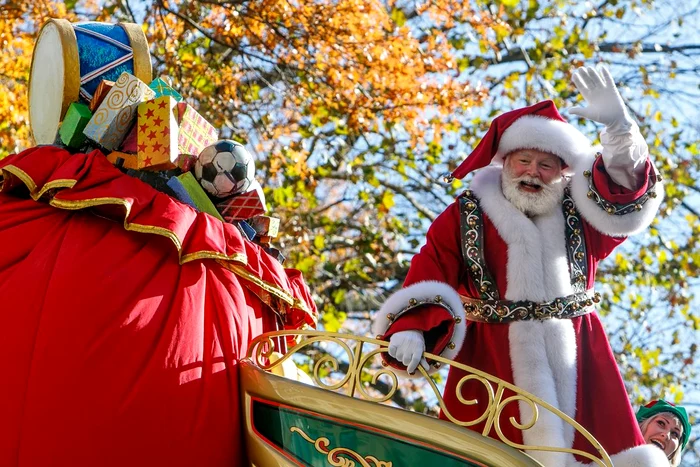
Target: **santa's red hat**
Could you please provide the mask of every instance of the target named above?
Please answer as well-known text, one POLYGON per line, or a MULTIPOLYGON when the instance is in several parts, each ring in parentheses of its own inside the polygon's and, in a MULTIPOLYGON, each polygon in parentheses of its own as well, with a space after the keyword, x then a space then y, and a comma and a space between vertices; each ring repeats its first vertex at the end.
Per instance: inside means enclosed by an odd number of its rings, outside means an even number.
POLYGON ((507 112, 495 118, 486 134, 471 154, 451 174, 453 178, 461 179, 471 172, 495 162, 502 163, 505 156, 518 149, 535 149, 554 154, 560 157, 571 172, 579 160, 583 160, 593 151, 589 139, 562 118, 552 100, 546 100, 528 107, 507 112))

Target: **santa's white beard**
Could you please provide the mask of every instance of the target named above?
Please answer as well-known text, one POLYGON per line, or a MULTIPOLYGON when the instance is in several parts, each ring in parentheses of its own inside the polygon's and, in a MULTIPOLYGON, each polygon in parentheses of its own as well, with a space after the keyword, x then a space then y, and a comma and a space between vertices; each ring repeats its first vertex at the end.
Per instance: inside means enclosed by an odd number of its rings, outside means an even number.
POLYGON ((533 177, 523 176, 515 178, 507 165, 502 170, 501 181, 502 190, 506 199, 519 210, 529 217, 537 216, 550 213, 554 209, 561 207, 565 186, 561 177, 547 184, 541 180, 533 177), (523 182, 540 185, 541 189, 537 192, 529 192, 521 190, 519 182, 523 182))

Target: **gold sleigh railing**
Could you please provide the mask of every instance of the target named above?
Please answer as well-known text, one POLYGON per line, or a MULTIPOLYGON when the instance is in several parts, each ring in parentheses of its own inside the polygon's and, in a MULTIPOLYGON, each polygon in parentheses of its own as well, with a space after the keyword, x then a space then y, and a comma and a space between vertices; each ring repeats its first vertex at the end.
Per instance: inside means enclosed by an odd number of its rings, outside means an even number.
MULTIPOLYGON (((456 397, 463 405, 475 405, 477 400, 465 400, 461 393, 461 386, 470 381, 481 383, 487 391, 488 403, 484 412, 474 420, 459 420, 446 408, 443 398, 435 382, 419 364, 418 369, 432 389, 444 416, 458 426, 469 427, 485 422, 482 435, 487 436, 493 429, 504 444, 523 451, 548 451, 574 454, 588 459, 600 467, 613 467, 610 457, 596 439, 576 421, 548 403, 514 385, 482 371, 426 352, 425 357, 433 361, 459 368, 467 373, 456 385, 456 397), (519 401, 529 404, 533 414, 532 419, 523 424, 511 416, 508 421, 518 430, 522 431, 533 427, 538 420, 540 408, 548 411, 557 416, 588 440, 598 453, 598 457, 584 451, 568 448, 559 448, 547 446, 531 446, 514 442, 505 436, 500 425, 501 413, 507 405, 519 401), (503 398, 506 390, 512 391, 515 395, 503 398)), ((399 388, 399 380, 395 372, 383 363, 375 368, 369 367, 380 354, 388 351, 388 342, 372 338, 346 334, 316 331, 295 330, 266 333, 254 339, 249 346, 248 357, 257 367, 269 372, 278 372, 283 363, 302 350, 321 345, 336 344, 343 352, 339 357, 326 353, 316 359, 310 376, 316 386, 327 390, 341 393, 351 397, 377 403, 389 402, 399 388), (291 347, 284 356, 275 360, 270 358, 275 350, 274 341, 292 336, 297 344, 291 347), (327 383, 329 369, 336 374, 341 367, 339 358, 347 361, 347 371, 337 382, 327 383), (390 382, 386 384, 389 390, 376 396, 370 390, 382 376, 388 377, 390 382)))

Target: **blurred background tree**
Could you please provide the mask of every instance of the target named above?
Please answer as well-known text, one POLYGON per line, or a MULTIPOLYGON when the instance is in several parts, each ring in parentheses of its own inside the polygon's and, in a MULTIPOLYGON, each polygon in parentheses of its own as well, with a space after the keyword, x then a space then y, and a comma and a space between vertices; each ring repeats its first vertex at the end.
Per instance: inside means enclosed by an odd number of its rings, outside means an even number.
MULTIPOLYGON (((150 42, 156 73, 170 77, 175 87, 227 137, 244 142, 257 158, 258 173, 263 179, 270 206, 283 223, 282 247, 289 255, 287 266, 302 269, 316 297, 324 329, 366 333, 372 313, 389 293, 401 285, 413 254, 420 248, 428 224, 464 186, 460 181, 444 184, 440 176, 464 160, 497 113, 550 98, 563 110, 580 100, 569 80, 574 68, 605 62, 611 69, 632 114, 639 122, 668 189, 661 215, 652 228, 627 242, 624 248, 602 264, 597 278, 605 299, 601 310, 633 403, 660 396, 686 404, 697 418, 700 401, 697 349, 700 326, 697 291, 700 256, 700 183, 700 49, 698 1, 600 0, 596 2, 517 0, 485 1, 315 0, 153 1, 101 0, 55 2, 43 0, 0 0, 0 158, 32 145, 28 131, 26 87, 33 41, 44 19, 54 16, 71 20, 128 21, 142 24, 150 42)), ((412 395, 421 388, 410 382, 395 402, 425 411, 435 410, 412 395)), ((693 440, 684 464, 697 466, 700 443, 693 440)), ((599 128, 580 119, 581 129, 596 140, 599 128)))

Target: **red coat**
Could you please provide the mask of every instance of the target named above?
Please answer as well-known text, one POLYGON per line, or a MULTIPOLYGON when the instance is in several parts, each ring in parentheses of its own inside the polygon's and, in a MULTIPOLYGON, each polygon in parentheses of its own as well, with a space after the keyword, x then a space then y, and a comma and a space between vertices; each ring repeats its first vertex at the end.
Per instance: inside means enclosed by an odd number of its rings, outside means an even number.
MULTIPOLYGON (((386 301, 375 324, 375 332, 387 339, 400 330, 417 329, 424 331, 427 350, 487 372, 536 395, 574 418, 600 441, 609 454, 618 454, 615 465, 656 465, 658 454, 644 447, 621 452, 644 443, 603 327, 596 311, 571 319, 555 319, 494 324, 455 319, 444 307, 432 305, 415 308, 392 322, 384 317, 405 308, 409 298, 425 299, 440 294, 453 311, 463 312, 457 294, 473 298, 480 298, 477 287, 466 268, 461 251, 459 202, 454 202, 436 219, 428 231, 426 244, 413 259, 403 289, 386 301)), ((502 299, 543 302, 573 294, 565 243, 565 220, 561 209, 529 220, 503 197, 500 187, 500 167, 489 167, 477 172, 471 186, 483 212, 483 245, 484 259, 502 299)), ((625 240, 626 235, 644 229, 654 217, 662 196, 650 198, 639 211, 620 216, 609 215, 587 196, 588 180, 582 175, 574 175, 570 184, 571 194, 581 215, 588 270, 587 289, 593 289, 596 265, 625 240)), ((541 410, 537 424, 524 432, 514 429, 508 419, 529 420, 530 409, 527 405, 511 403, 505 407, 500 424, 506 437, 517 443, 575 448, 594 453, 586 440, 548 412, 541 410)), ((459 420, 475 420, 484 412, 487 395, 481 383, 469 382, 461 386, 464 399, 478 399, 481 403, 471 406, 461 404, 456 397, 456 385, 466 373, 451 367, 444 395, 446 407, 459 420)), ((628 203, 641 197, 647 190, 648 180, 635 192, 629 192, 610 181, 600 160, 594 166, 593 183, 604 198, 615 203, 628 203)), ((527 451, 546 466, 577 465, 573 458, 567 454, 527 451)), ((471 428, 482 432, 482 424, 471 428)), ((490 436, 499 439, 493 429, 490 436)))

